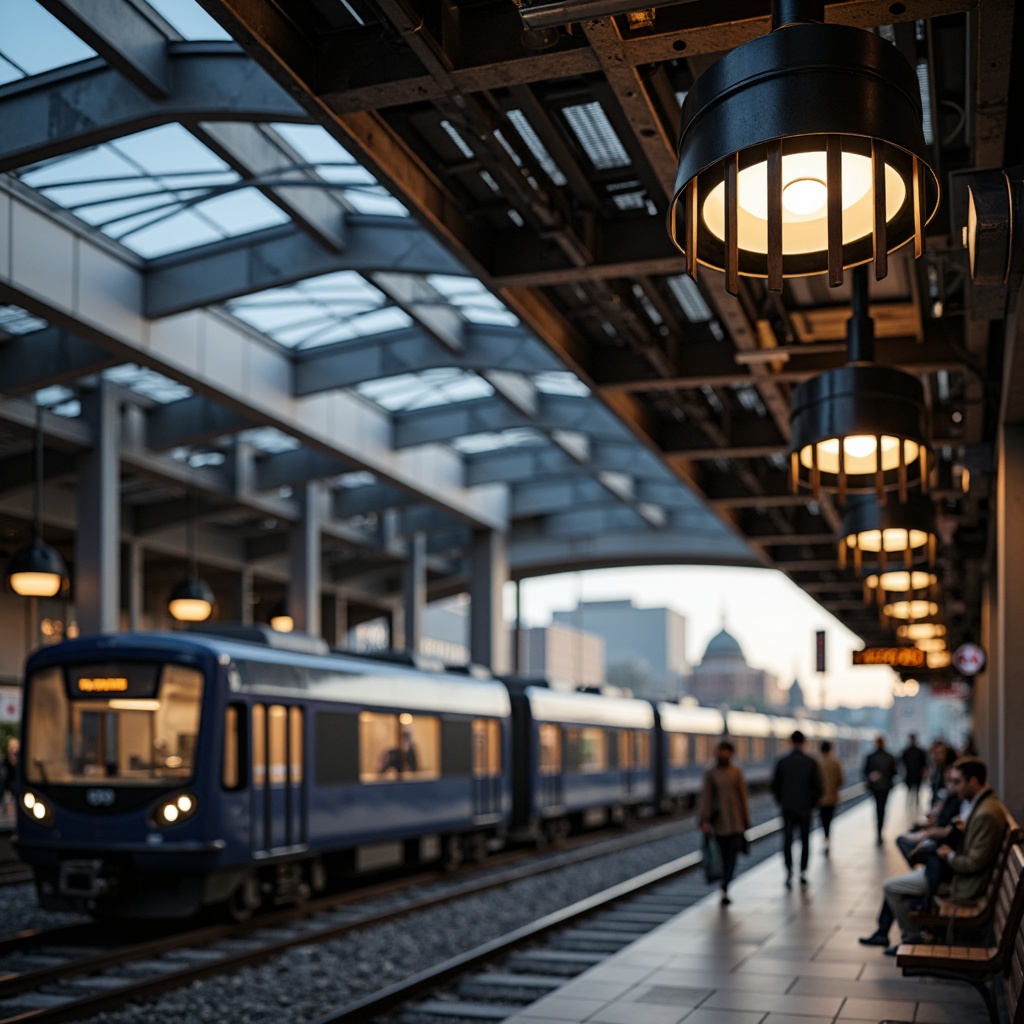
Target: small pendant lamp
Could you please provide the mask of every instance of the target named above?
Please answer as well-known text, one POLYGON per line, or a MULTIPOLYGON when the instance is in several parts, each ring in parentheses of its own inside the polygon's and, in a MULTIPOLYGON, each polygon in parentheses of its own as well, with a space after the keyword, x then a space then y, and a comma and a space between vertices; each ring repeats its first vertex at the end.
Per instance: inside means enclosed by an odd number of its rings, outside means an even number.
POLYGON ((919 87, 915 71, 896 48, 876 34, 846 26, 824 24, 824 0, 773 0, 772 31, 729 52, 700 76, 684 101, 675 192, 669 211, 669 235, 686 257, 687 273, 696 278, 698 263, 725 272, 727 289, 735 295, 740 275, 766 278, 768 289, 781 290, 784 277, 828 274, 831 286, 842 284, 845 269, 872 261, 878 280, 887 275, 887 254, 912 241, 918 257, 924 250, 924 227, 937 210, 939 179, 927 162, 919 87))
POLYGON ((189 561, 189 576, 174 587, 168 599, 168 611, 176 621, 191 623, 205 621, 212 614, 215 598, 210 586, 198 576, 198 543, 197 539, 198 519, 198 489, 193 485, 192 502, 192 512, 187 523, 187 541, 189 561))
POLYGON ((892 568, 912 569, 916 563, 924 562, 930 567, 934 565, 937 540, 934 505, 926 496, 912 495, 907 502, 881 505, 871 496, 861 496, 851 499, 844 508, 841 522, 839 546, 839 567, 846 568, 849 555, 852 551, 855 572, 860 576, 865 559, 884 573, 892 568))
POLYGON ((14 552, 5 568, 5 577, 12 590, 20 596, 37 597, 53 597, 60 593, 68 579, 68 571, 65 563, 59 552, 42 540, 41 495, 44 475, 43 458, 43 407, 37 404, 34 444, 34 464, 35 480, 33 496, 33 538, 30 544, 14 552))

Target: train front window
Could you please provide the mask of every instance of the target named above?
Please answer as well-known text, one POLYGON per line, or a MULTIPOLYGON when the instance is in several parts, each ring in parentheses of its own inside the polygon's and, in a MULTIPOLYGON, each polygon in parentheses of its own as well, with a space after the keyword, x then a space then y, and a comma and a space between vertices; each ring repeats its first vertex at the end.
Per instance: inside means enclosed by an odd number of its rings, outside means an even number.
POLYGON ((40 670, 29 679, 27 696, 28 728, 24 750, 25 777, 31 783, 94 784, 101 780, 129 785, 178 784, 193 777, 203 684, 202 674, 194 668, 173 664, 127 663, 80 666, 63 671, 56 667, 40 670))

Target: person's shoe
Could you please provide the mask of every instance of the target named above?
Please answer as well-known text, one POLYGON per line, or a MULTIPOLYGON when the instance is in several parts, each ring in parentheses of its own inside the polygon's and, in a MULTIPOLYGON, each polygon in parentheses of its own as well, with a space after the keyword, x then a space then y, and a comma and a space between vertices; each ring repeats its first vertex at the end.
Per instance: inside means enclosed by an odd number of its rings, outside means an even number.
POLYGON ((731 899, 726 892, 723 891, 721 895, 720 904, 723 905, 728 905, 732 903, 731 899))
POLYGON ((880 834, 877 838, 877 844, 875 845, 882 846, 883 844, 883 838, 880 834))
POLYGON ((859 943, 866 946, 877 946, 888 947, 889 943, 888 936, 880 931, 878 931, 868 936, 859 938, 859 943))
POLYGON ((898 951, 899 946, 898 944, 887 947, 884 951, 884 955, 895 957, 898 951))
POLYGON ((828 844, 826 843, 823 850, 824 855, 826 858, 829 857, 830 852, 830 848, 828 844))
POLYGON ((792 878, 791 874, 787 874, 785 878, 785 886, 788 890, 792 888, 792 878))
POLYGON ((801 889, 807 888, 809 884, 808 879, 804 875, 800 875, 799 882, 801 889))

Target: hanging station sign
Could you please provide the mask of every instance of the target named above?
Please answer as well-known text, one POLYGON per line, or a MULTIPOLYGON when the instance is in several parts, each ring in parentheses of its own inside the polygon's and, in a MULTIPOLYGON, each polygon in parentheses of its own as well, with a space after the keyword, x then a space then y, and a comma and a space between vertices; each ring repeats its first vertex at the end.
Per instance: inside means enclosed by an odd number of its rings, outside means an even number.
POLYGON ((890 666, 897 668, 925 668, 927 664, 925 652, 915 647, 874 647, 852 652, 852 665, 890 666))

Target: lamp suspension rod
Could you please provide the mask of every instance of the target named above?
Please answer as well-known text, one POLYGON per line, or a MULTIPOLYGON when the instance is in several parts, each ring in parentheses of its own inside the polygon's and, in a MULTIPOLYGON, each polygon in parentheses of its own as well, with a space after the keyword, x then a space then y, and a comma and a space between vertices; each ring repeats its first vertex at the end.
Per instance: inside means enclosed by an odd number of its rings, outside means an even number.
POLYGON ((41 493, 43 484, 44 470, 43 425, 43 405, 36 403, 36 414, 35 449, 34 455, 35 469, 35 484, 33 496, 33 535, 35 541, 42 542, 41 493))
POLYGON ((869 313, 868 289, 869 275, 867 264, 861 264, 851 271, 852 283, 852 314, 847 326, 848 364, 869 364, 874 361, 875 351, 874 322, 869 313))
POLYGON ((811 23, 820 24, 824 22, 824 0, 772 0, 772 31, 794 24, 806 24, 811 23))
POLYGON ((195 474, 196 468, 190 457, 191 479, 192 488, 191 501, 192 508, 188 523, 187 541, 189 552, 189 559, 190 579, 198 580, 197 524, 198 512, 198 486, 195 474))

